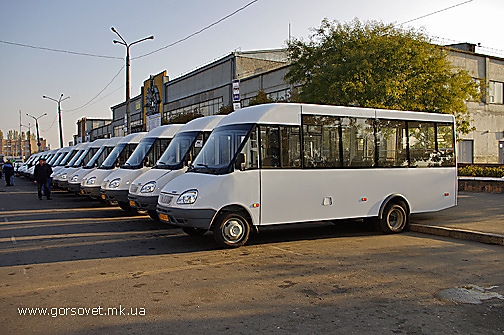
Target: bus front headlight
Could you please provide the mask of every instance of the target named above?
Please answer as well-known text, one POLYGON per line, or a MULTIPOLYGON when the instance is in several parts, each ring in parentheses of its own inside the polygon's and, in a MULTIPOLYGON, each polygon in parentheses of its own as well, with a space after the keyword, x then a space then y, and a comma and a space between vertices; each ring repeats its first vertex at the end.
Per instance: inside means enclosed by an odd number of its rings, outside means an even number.
POLYGON ((76 183, 78 179, 78 175, 74 175, 74 177, 73 175, 70 181, 75 183, 75 181, 76 183))
POLYGON ((121 179, 120 178, 116 178, 111 181, 110 180, 109 187, 110 188, 117 188, 121 185, 120 184, 121 179))
POLYGON ((176 202, 178 204, 193 204, 196 200, 198 195, 198 191, 193 189, 194 190, 190 190, 186 191, 179 196, 176 202))
POLYGON ((91 185, 95 184, 96 180, 96 177, 93 177, 89 178, 86 182, 87 185, 91 185))
POLYGON ((154 191, 156 187, 156 182, 154 181, 147 183, 141 188, 140 192, 143 193, 150 193, 154 192, 154 191))

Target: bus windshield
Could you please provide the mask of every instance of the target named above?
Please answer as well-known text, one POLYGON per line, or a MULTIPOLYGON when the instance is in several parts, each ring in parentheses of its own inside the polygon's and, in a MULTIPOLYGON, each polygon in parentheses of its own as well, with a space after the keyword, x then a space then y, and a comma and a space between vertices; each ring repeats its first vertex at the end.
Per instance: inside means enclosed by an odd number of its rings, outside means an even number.
POLYGON ((190 150, 195 140, 201 132, 195 131, 192 132, 187 132, 179 133, 175 136, 166 150, 160 158, 156 164, 155 168, 166 169, 171 169, 173 170, 182 168, 184 160, 186 156, 190 150))
POLYGON ((127 160, 129 156, 133 153, 139 143, 119 143, 110 153, 105 160, 99 167, 99 169, 112 169, 116 167, 122 166, 127 160))
POLYGON ((110 153, 112 149, 112 147, 102 146, 87 163, 84 167, 85 169, 89 169, 94 167, 96 166, 100 166, 104 161, 110 153))
POLYGON ((163 152, 166 150, 170 143, 172 138, 160 137, 158 138, 146 138, 142 139, 138 145, 135 150, 128 159, 124 165, 121 165, 121 168, 128 169, 138 169, 144 167, 153 167, 155 162, 159 159, 163 152))
POLYGON ((239 151, 243 143, 254 124, 234 124, 236 125, 223 126, 215 129, 212 133, 193 163, 191 169, 192 172, 206 173, 211 174, 225 174, 232 171, 231 164, 239 151))

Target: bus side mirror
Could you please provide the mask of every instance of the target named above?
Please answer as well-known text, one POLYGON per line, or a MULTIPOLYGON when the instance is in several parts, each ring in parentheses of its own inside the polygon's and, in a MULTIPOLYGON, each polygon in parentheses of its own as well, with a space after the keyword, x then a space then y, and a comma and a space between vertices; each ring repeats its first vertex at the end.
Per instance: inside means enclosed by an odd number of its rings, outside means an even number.
POLYGON ((244 171, 246 166, 246 155, 243 153, 239 153, 235 161, 235 169, 242 171, 244 171))

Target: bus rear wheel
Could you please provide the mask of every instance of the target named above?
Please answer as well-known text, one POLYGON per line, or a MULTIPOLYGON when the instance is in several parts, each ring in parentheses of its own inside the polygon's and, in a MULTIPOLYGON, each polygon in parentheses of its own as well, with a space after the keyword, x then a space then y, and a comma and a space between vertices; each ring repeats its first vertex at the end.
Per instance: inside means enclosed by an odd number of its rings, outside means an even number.
POLYGON ((395 202, 387 204, 383 213, 382 217, 379 221, 379 227, 382 232, 389 234, 402 232, 406 228, 408 224, 408 215, 404 203, 400 202, 395 202))
POLYGON ((247 242, 250 232, 250 224, 242 215, 234 213, 229 213, 227 214, 223 214, 219 216, 213 226, 213 232, 214 238, 218 245, 222 247, 234 248, 242 246, 247 242))

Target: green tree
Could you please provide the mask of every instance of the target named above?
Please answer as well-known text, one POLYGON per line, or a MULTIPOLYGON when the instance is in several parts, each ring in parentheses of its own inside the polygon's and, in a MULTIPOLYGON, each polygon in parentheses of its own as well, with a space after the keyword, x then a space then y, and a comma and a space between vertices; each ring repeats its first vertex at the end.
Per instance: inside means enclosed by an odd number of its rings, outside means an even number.
POLYGON ((249 106, 251 106, 263 104, 270 103, 274 102, 274 100, 268 96, 264 90, 259 90, 256 96, 255 96, 250 99, 249 106))
POLYGON ((450 63, 443 48, 432 44, 422 31, 404 30, 391 25, 373 21, 363 23, 356 19, 348 23, 331 22, 325 19, 319 28, 313 29, 313 33, 307 42, 295 39, 288 43, 288 53, 292 63, 285 79, 292 84, 299 83, 303 85, 297 99, 301 102, 350 106, 446 113, 456 116, 458 132, 465 133, 471 131, 470 119, 465 101, 479 99, 478 87, 466 70, 456 68, 450 63))

